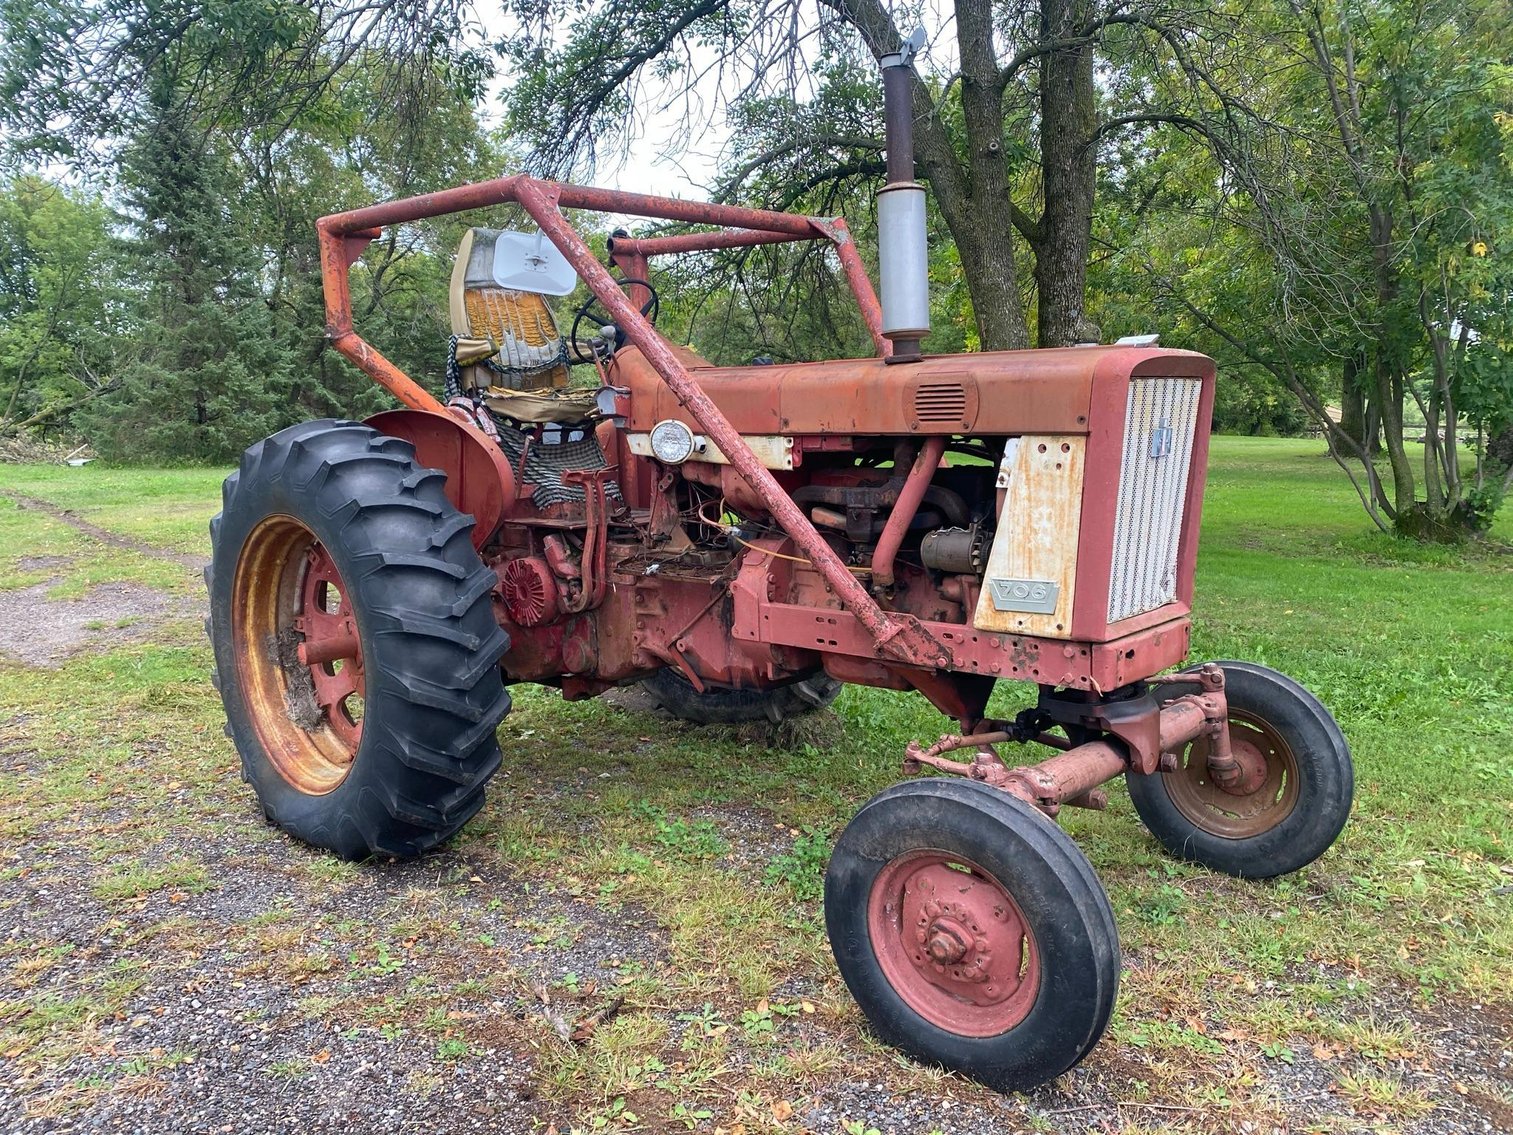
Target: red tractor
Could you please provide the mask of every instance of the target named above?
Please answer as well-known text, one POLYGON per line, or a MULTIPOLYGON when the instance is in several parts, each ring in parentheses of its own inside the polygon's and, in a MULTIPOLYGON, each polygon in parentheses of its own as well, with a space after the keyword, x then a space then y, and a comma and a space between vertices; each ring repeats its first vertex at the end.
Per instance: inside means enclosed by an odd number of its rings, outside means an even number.
POLYGON ((1076 1064, 1100 1039, 1114 1007, 1121 963, 1113 910, 1088 861, 1052 819, 1062 806, 1103 807, 1102 784, 1123 774, 1139 817, 1172 854, 1235 875, 1264 878, 1296 870, 1326 851, 1346 823, 1354 784, 1348 746, 1328 711, 1295 681, 1250 662, 1185 665, 1215 368, 1200 354, 1136 345, 927 357, 923 201, 897 96, 907 57, 885 59, 891 181, 879 200, 881 304, 843 221, 671 200, 512 177, 330 216, 319 223, 330 336, 339 350, 407 406, 359 422, 326 420, 291 427, 253 446, 224 486, 224 510, 212 523, 211 636, 229 730, 268 818, 299 838, 348 858, 416 855, 443 843, 482 807, 513 682, 543 682, 576 699, 642 681, 672 714, 702 723, 776 718, 828 704, 843 682, 919 692, 956 724, 953 733, 904 753, 904 771, 944 773, 903 782, 868 801, 838 839, 825 879, 825 916, 837 966, 877 1033, 902 1050, 1008 1090, 1040 1084, 1076 1064), (648 263, 658 255, 805 240, 828 241, 873 333, 876 358, 719 368, 659 336, 648 263), (385 226, 513 201, 533 219, 537 232, 469 231, 452 277, 452 346, 442 399, 411 381, 353 330, 348 271, 385 226), (610 240, 606 268, 561 213, 565 207, 683 222, 680 234, 610 240), (1035 683, 1038 699, 1009 721, 986 716, 998 679, 1035 683), (581 281, 593 295, 564 336, 548 302, 581 281), (1049 760, 1011 767, 998 748, 1028 742, 1050 747, 1049 760))

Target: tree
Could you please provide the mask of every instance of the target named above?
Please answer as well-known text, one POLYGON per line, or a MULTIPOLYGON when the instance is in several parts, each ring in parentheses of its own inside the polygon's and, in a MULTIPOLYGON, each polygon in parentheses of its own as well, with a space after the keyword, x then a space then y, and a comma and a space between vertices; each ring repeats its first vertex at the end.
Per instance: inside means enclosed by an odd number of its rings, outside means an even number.
POLYGON ((110 215, 99 198, 73 191, 35 175, 20 175, 0 185, 0 432, 8 432, 52 421, 111 388, 118 356, 126 342, 121 321, 118 264, 106 232, 110 215))
MULTIPOLYGON (((295 362, 290 404, 306 417, 363 415, 389 406, 388 396, 332 349, 324 335, 324 301, 315 224, 320 216, 376 200, 400 197, 500 175, 510 160, 499 143, 481 127, 470 101, 437 76, 425 101, 429 108, 422 128, 387 112, 389 58, 361 55, 292 126, 226 134, 248 204, 248 234, 264 259, 267 298, 281 337, 295 362)), ((477 217, 447 217, 388 230, 368 251, 350 276, 356 324, 395 362, 416 376, 442 374, 449 328, 446 300, 452 256, 462 232, 477 217)))
POLYGON ((457 91, 476 99, 493 73, 487 55, 468 44, 476 37, 470 0, 0 0, 0 123, 8 128, 10 158, 60 157, 80 166, 103 166, 155 111, 150 94, 162 80, 171 84, 195 128, 286 129, 310 111, 340 74, 375 56, 396 64, 384 71, 385 104, 391 120, 422 121, 438 74, 457 91))
MULTIPOLYGON (((113 157, 127 238, 114 247, 125 281, 121 306, 134 320, 138 350, 100 402, 76 418, 106 455, 137 460, 223 460, 255 438, 300 417, 366 415, 390 401, 326 344, 315 218, 381 196, 398 196, 498 173, 504 159, 472 113, 487 61, 460 42, 466 5, 440 0, 386 0, 380 4, 162 0, 0 0, 0 15, 15 34, 0 51, 0 82, 17 96, 0 111, 11 130, 9 156, 62 155, 73 167, 103 173, 101 158, 113 157)), ((352 275, 357 312, 400 363, 441 374, 446 342, 446 279, 461 220, 446 220, 385 234, 352 275)))
POLYGON ((135 273, 134 302, 140 354, 123 370, 117 391, 79 414, 79 423, 103 457, 123 461, 175 459, 196 462, 226 461, 282 424, 290 384, 289 358, 275 334, 272 317, 259 283, 259 263, 238 215, 237 198, 225 152, 197 137, 191 117, 165 78, 152 94, 151 125, 126 149, 123 176, 130 233, 122 248, 135 273))
MULTIPOLYGON (((1030 338, 1021 263, 1025 244, 1032 252, 1037 338, 1041 346, 1065 345, 1098 336, 1085 318, 1085 286, 1098 151, 1103 136, 1128 122, 1102 116, 1094 66, 1100 52, 1117 45, 1149 52, 1186 34, 1171 5, 1063 0, 996 6, 984 0, 954 0, 954 44, 938 38, 942 57, 954 57, 954 74, 917 77, 913 92, 917 164, 956 247, 983 348, 1027 347, 1030 338)), ((507 96, 514 131, 533 140, 536 167, 567 174, 593 161, 601 137, 624 138, 637 93, 650 75, 694 89, 704 73, 723 67, 737 83, 729 98, 746 153, 727 174, 721 192, 726 197, 774 163, 801 170, 795 183, 809 188, 881 175, 876 69, 862 60, 895 51, 902 41, 899 19, 879 0, 820 0, 814 9, 798 0, 676 0, 655 7, 630 0, 602 0, 585 8, 559 42, 555 11, 520 0, 512 5, 519 32, 499 45, 520 75, 507 96), (739 109, 759 98, 761 110, 739 109)))
MULTIPOLYGON (((1455 538, 1485 526, 1502 492, 1479 459, 1470 480, 1463 474, 1463 432, 1495 433, 1513 394, 1506 352, 1509 290, 1506 251, 1513 243, 1508 107, 1513 86, 1501 61, 1510 18, 1502 5, 1311 0, 1249 9, 1250 20, 1238 36, 1247 46, 1191 62, 1213 78, 1214 91, 1245 91, 1245 104, 1217 98, 1195 106, 1161 146, 1186 151, 1191 172, 1218 187, 1195 214, 1178 206, 1185 193, 1154 181, 1145 231, 1127 254, 1158 283, 1167 300, 1234 354, 1267 370, 1299 397, 1355 480, 1368 513, 1379 526, 1429 538, 1455 538), (1351 376, 1364 385, 1364 428, 1335 425, 1319 392, 1320 371, 1351 376), (1379 429, 1387 461, 1387 478, 1379 476, 1369 448, 1379 429)), ((1152 173, 1159 160, 1134 163, 1137 178, 1152 173)))
MULTIPOLYGON (((1234 347, 1182 304, 1187 300, 1209 320, 1225 328, 1255 329, 1288 325, 1278 277, 1265 253, 1221 208, 1213 189, 1223 178, 1206 145, 1176 133, 1152 146, 1150 137, 1127 137, 1108 157, 1101 172, 1089 275, 1089 310, 1109 338, 1159 332, 1164 343, 1203 351, 1219 363, 1212 427, 1215 431, 1245 434, 1302 434, 1313 424, 1298 396, 1270 371, 1234 347)), ((1307 353, 1295 344, 1296 373, 1305 395, 1321 404, 1330 361, 1320 352, 1307 353)))

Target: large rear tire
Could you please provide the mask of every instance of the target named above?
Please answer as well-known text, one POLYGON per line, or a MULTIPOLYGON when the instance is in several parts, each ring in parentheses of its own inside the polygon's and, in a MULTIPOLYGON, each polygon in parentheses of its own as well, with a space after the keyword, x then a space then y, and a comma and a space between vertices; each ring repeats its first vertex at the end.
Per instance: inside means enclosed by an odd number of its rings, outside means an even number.
POLYGON ((296 425, 252 446, 223 486, 223 511, 211 522, 212 562, 206 573, 216 680, 241 762, 269 820, 301 839, 347 858, 418 855, 448 839, 482 806, 484 785, 502 760, 494 731, 511 706, 497 664, 509 641, 494 619, 490 596, 494 578, 471 544, 472 518, 459 513, 444 497, 444 474, 419 465, 410 444, 349 421, 324 420, 296 425))
POLYGON ((775 724, 829 706, 837 696, 843 684, 821 673, 787 685, 763 689, 740 689, 709 687, 701 693, 680 673, 670 668, 662 670, 643 680, 642 685, 659 706, 679 719, 700 724, 730 725, 766 721, 775 724))
POLYGON ((921 1060, 959 1070, 998 1090, 1026 1090, 1053 1079, 1087 1056, 1107 1027, 1117 996, 1121 957, 1113 911, 1090 863, 1067 835, 1030 805, 978 782, 926 778, 894 786, 875 797, 853 818, 838 842, 827 870, 824 903, 828 935, 841 975, 880 1038, 921 1060))
POLYGON ((1353 767, 1348 744, 1333 717, 1307 689, 1273 669, 1250 663, 1223 660, 1232 750, 1242 772, 1238 782, 1225 788, 1215 781, 1208 769, 1209 741, 1202 737, 1177 754, 1179 767, 1170 772, 1127 776, 1129 795, 1141 820, 1171 854, 1237 877, 1268 878, 1296 871, 1321 856, 1336 841, 1348 818, 1353 799, 1353 767))

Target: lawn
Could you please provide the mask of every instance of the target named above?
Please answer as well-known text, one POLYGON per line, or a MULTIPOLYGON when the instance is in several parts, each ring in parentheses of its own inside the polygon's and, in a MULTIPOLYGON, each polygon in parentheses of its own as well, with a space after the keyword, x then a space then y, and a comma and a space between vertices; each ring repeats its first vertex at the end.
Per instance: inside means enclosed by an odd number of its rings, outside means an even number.
MULTIPOLYGON (((564 704, 555 692, 522 687, 499 734, 507 757, 484 810, 448 849, 414 864, 343 864, 270 830, 241 779, 209 681, 199 578, 186 561, 202 554, 222 472, 0 467, 0 600, 11 621, 0 648, 54 625, 75 628, 74 642, 0 664, 0 1128, 232 1130, 809 1131, 841 1134, 1017 1131, 1513 1131, 1513 556, 1503 547, 1425 550, 1375 534, 1318 442, 1216 438, 1200 555, 1194 657, 1263 661, 1305 682, 1335 712, 1356 754, 1356 813, 1334 850, 1299 874, 1267 884, 1239 882, 1164 858, 1116 784, 1107 812, 1063 816, 1114 898, 1126 969, 1111 1031, 1085 1064, 1038 1093, 1005 1098, 904 1060, 872 1041, 834 970, 823 935, 817 889, 830 844, 861 801, 896 780, 904 744, 945 724, 918 698, 860 689, 783 732, 689 727, 638 708, 634 697, 564 704), (51 502, 72 517, 16 506, 17 496, 51 502), (72 518, 120 535, 117 545, 78 529, 72 518), (78 598, 113 612, 91 622, 78 598)), ((1006 685, 997 697, 1007 713, 1028 696, 1006 685)), ((1493 536, 1513 542, 1513 508, 1493 536)))

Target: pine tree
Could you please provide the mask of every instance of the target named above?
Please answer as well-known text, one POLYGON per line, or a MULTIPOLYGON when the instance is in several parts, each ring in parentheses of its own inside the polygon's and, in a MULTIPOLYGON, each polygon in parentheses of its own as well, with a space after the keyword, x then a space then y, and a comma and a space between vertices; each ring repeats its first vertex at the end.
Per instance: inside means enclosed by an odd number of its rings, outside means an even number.
POLYGON ((140 354, 123 372, 119 388, 83 415, 85 432, 102 456, 119 461, 225 462, 290 420, 291 361, 261 289, 265 266, 239 218, 240 190, 230 172, 234 168, 211 134, 200 129, 165 78, 154 84, 139 130, 124 152, 121 173, 124 206, 122 256, 133 278, 140 354))

